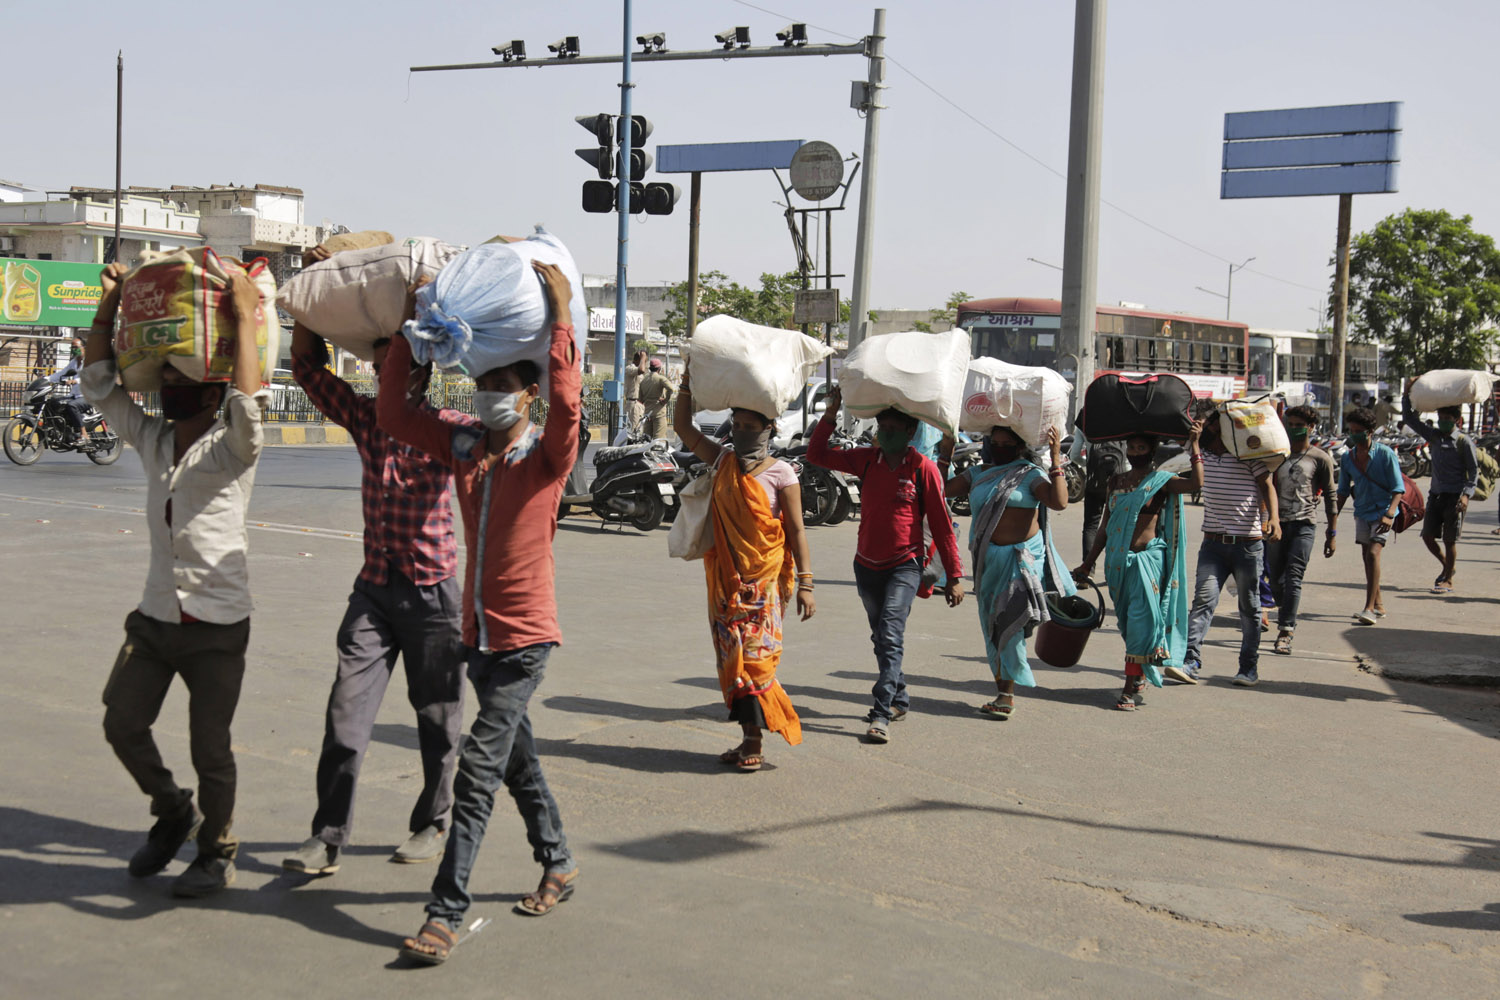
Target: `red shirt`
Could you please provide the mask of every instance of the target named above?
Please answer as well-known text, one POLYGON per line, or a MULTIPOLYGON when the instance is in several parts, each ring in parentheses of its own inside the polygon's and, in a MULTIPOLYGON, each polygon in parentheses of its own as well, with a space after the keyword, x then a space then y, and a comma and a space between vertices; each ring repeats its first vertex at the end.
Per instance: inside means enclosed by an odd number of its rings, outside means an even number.
POLYGON ((942 478, 936 465, 911 446, 894 469, 878 447, 834 448, 827 444, 834 425, 827 417, 818 422, 809 441, 806 458, 817 465, 860 477, 861 506, 856 561, 870 569, 887 569, 925 553, 922 519, 923 512, 948 578, 959 579, 963 572, 955 532, 948 514, 942 478))
POLYGON ((555 565, 552 547, 564 483, 577 454, 581 405, 581 380, 571 324, 553 324, 548 369, 550 400, 544 429, 530 427, 486 469, 475 457, 483 455, 483 441, 473 423, 447 419, 429 409, 410 406, 405 389, 411 361, 410 346, 404 336, 394 336, 382 372, 377 407, 380 428, 435 457, 451 467, 465 531, 467 560, 464 588, 463 637, 465 644, 482 651, 510 651, 542 643, 561 643, 554 588, 555 565))
MULTIPOLYGON (((373 585, 385 585, 391 567, 419 586, 429 586, 458 575, 451 500, 452 474, 448 464, 393 438, 378 427, 375 397, 362 395, 322 365, 321 351, 293 357, 294 378, 314 405, 331 420, 349 431, 362 461, 361 491, 365 561, 358 578, 373 585)), ((476 418, 444 409, 437 414, 446 421, 479 426, 476 418)))

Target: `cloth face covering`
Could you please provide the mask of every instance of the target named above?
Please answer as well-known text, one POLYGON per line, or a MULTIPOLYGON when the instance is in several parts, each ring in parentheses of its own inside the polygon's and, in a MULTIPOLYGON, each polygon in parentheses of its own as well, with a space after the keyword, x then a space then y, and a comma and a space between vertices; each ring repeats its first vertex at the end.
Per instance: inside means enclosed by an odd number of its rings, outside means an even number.
POLYGON ((1352 447, 1364 444, 1368 438, 1368 432, 1351 432, 1347 434, 1346 443, 1352 447))
POLYGON ((1130 465, 1133 469, 1148 468, 1152 466, 1154 457, 1150 452, 1141 454, 1127 455, 1127 459, 1130 465))
POLYGON ((911 433, 905 431, 880 429, 876 434, 876 443, 885 454, 892 457, 899 457, 909 445, 912 437, 911 433))
POLYGON ((991 438, 985 438, 981 447, 983 462, 987 465, 1004 465, 1016 461, 1020 456, 1021 450, 1019 446, 1013 444, 1004 446, 997 445, 991 438))
POLYGON ((733 431, 731 436, 734 452, 742 470, 747 472, 751 468, 765 459, 768 454, 769 444, 772 434, 772 427, 768 425, 759 431, 745 429, 733 431))
POLYGON ((1441 433, 1447 435, 1452 433, 1456 425, 1453 420, 1445 419, 1440 419, 1437 423, 1437 427, 1441 433))
POLYGON ((1295 440, 1306 439, 1309 435, 1309 428, 1304 426, 1300 427, 1287 427, 1288 437, 1295 440))
POLYGON ((162 414, 166 419, 176 421, 188 419, 198 415, 210 406, 209 394, 216 390, 212 387, 201 384, 175 384, 162 386, 159 392, 162 414))
POLYGON ((505 430, 520 420, 521 414, 515 409, 515 405, 521 394, 517 392, 506 393, 491 391, 476 390, 473 395, 473 402, 475 413, 483 425, 492 430, 505 430))

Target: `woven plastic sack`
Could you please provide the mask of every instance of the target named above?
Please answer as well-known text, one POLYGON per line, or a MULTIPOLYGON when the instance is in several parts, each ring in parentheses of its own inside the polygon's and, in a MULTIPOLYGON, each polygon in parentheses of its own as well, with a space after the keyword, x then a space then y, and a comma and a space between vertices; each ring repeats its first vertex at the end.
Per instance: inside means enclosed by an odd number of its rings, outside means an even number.
MULTIPOLYGON (((581 276, 570 253, 557 238, 538 227, 533 236, 519 242, 483 244, 456 256, 431 283, 418 290, 415 317, 402 327, 417 361, 476 375, 524 360, 533 361, 545 374, 550 350, 550 317, 546 290, 542 278, 532 267, 533 259, 559 266, 571 285, 570 316, 556 319, 573 323, 579 365, 583 359, 588 326, 581 276)), ((549 390, 545 375, 540 383, 544 398, 549 390)))
POLYGON ((725 315, 716 315, 698 324, 689 345, 694 405, 701 409, 747 408, 773 420, 785 412, 833 349, 798 331, 759 326, 725 315))
POLYGON ((941 333, 905 332, 868 337, 847 356, 839 377, 843 407, 856 417, 872 417, 891 406, 952 436, 958 430, 971 349, 968 331, 956 329, 941 333))
POLYGON ((1221 437, 1227 451, 1240 460, 1259 460, 1274 468, 1290 453, 1289 439, 1284 425, 1268 397, 1253 400, 1243 399, 1229 400, 1222 404, 1219 417, 1221 437))
POLYGON ((1014 365, 995 358, 983 357, 969 361, 965 384, 960 430, 985 433, 997 425, 1013 429, 1031 448, 1044 444, 1048 428, 1057 428, 1059 439, 1066 434, 1068 401, 1072 388, 1065 378, 1052 369, 1014 365))
POLYGON ((209 247, 163 253, 146 252, 141 263, 122 278, 118 330, 115 336, 116 363, 125 389, 135 392, 159 389, 163 365, 169 364, 196 381, 229 381, 233 373, 235 350, 232 306, 223 298, 232 272, 243 271, 261 295, 256 314, 255 334, 261 361, 260 382, 268 385, 279 356, 281 330, 274 306, 277 288, 263 257, 246 266, 235 260, 220 257, 209 247))
POLYGON ((1485 403, 1493 397, 1495 377, 1484 371, 1458 370, 1433 370, 1422 375, 1411 386, 1409 394, 1413 408, 1419 413, 1430 412, 1449 406, 1485 403))
MULTIPOLYGON (((373 360, 373 343, 399 331, 406 320, 408 288, 421 277, 433 277, 461 251, 459 247, 428 237, 419 237, 336 252, 328 259, 311 264, 286 282, 278 296, 278 304, 297 320, 332 343, 367 361, 373 360)), ((386 236, 382 234, 348 234, 331 238, 323 245, 330 248, 366 235, 386 236)))

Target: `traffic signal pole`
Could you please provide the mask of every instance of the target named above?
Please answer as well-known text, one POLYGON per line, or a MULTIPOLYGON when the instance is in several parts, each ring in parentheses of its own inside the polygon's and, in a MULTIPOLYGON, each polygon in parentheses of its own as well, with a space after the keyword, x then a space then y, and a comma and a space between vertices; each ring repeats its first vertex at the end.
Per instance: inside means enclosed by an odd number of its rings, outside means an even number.
POLYGON ((873 268, 873 216, 876 176, 876 157, 878 148, 880 99, 884 84, 885 9, 875 9, 872 35, 864 41, 869 62, 867 88, 864 97, 865 131, 862 160, 863 173, 858 208, 854 263, 852 276, 850 321, 847 337, 850 352, 864 339, 864 327, 868 319, 870 278, 873 268))
POLYGON ((1069 399, 1069 424, 1073 423, 1095 371, 1096 294, 1102 134, 1102 118, 1106 0, 1077 0, 1076 7, 1069 154, 1067 170, 1062 299, 1059 338, 1059 360, 1071 353, 1075 361, 1074 390, 1069 399))
POLYGON ((623 0, 622 77, 619 128, 619 162, 622 176, 618 189, 618 224, 616 272, 615 355, 612 389, 609 394, 616 403, 616 419, 611 440, 626 426, 628 404, 623 395, 627 331, 627 282, 631 193, 632 79, 632 0, 623 0))

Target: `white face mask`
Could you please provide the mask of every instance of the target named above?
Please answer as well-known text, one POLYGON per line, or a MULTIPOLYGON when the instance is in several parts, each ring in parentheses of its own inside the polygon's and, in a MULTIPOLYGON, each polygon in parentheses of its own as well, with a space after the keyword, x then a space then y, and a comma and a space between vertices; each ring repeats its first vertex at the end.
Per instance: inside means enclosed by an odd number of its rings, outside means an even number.
POLYGON ((522 393, 516 392, 507 393, 491 391, 476 390, 473 394, 473 403, 475 414, 484 426, 493 430, 505 430, 521 419, 521 415, 516 409, 516 404, 522 393))

